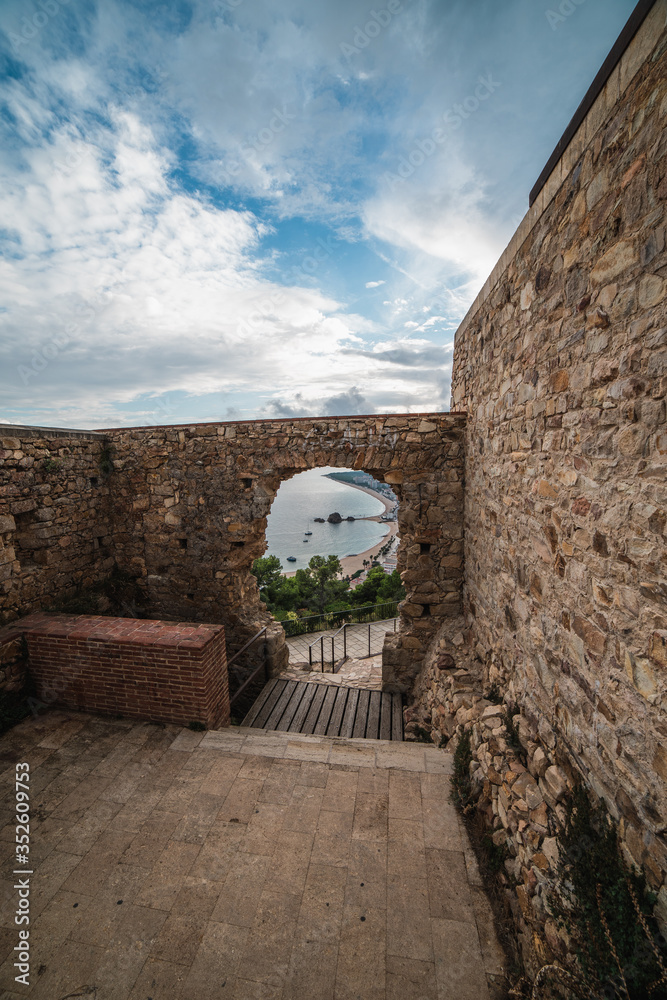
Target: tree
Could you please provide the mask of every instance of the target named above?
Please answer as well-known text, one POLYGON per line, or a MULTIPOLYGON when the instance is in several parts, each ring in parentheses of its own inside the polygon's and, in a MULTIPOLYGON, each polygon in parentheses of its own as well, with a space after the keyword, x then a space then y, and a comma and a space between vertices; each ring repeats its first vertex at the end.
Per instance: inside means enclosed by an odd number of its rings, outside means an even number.
POLYGON ((387 575, 381 566, 374 566, 368 572, 366 579, 351 592, 350 599, 356 605, 368 605, 402 600, 405 595, 405 591, 400 580, 400 574, 396 570, 387 575))
POLYGON ((277 556, 272 555, 267 557, 261 557, 255 560, 252 565, 251 572, 256 578, 260 589, 275 583, 280 580, 283 567, 277 556))
POLYGON ((333 555, 326 557, 316 555, 310 559, 307 570, 297 570, 297 577, 308 607, 315 612, 323 614, 328 604, 340 601, 342 597, 348 590, 348 582, 338 579, 342 571, 341 563, 338 557, 333 555))

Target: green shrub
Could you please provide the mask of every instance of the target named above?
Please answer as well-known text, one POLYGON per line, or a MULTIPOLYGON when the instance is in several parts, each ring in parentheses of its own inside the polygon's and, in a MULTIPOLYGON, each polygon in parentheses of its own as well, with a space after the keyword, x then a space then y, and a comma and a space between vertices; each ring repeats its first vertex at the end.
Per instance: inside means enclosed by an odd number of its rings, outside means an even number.
POLYGON ((456 805, 464 811, 470 807, 472 799, 472 785, 470 777, 470 764, 473 758, 471 743, 471 736, 469 731, 464 731, 458 739, 453 762, 453 772, 451 780, 452 791, 451 796, 456 805))
POLYGON ((651 911, 656 898, 648 891, 643 871, 629 869, 620 850, 617 831, 603 804, 592 805, 584 788, 580 785, 574 788, 564 831, 558 836, 560 892, 561 900, 553 900, 552 908, 575 942, 578 961, 586 987, 605 996, 627 1000, 665 1000, 667 996, 667 950, 651 911))

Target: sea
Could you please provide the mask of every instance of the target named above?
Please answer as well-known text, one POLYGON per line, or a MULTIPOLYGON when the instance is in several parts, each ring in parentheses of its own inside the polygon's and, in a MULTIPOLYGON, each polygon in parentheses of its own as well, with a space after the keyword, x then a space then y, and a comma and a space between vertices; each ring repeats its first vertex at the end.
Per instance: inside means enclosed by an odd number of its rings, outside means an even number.
POLYGON ((275 555, 280 559, 284 573, 306 567, 313 555, 336 555, 340 558, 361 553, 380 542, 389 531, 388 524, 372 521, 359 521, 330 524, 325 519, 332 513, 337 512, 344 518, 351 516, 358 518, 379 515, 386 510, 382 502, 359 489, 327 478, 326 473, 342 471, 335 467, 321 467, 298 474, 280 486, 267 520, 267 549, 264 556, 275 555), (314 517, 324 517, 324 524, 314 522, 314 517), (287 562, 289 555, 296 557, 296 562, 287 562), (305 535, 306 530, 313 533, 309 536, 305 535))

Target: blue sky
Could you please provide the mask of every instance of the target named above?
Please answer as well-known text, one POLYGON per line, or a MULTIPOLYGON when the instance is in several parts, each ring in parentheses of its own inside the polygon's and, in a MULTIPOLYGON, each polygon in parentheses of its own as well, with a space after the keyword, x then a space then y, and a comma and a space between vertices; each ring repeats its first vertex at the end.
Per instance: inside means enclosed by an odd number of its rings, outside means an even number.
POLYGON ((299 415, 434 411, 448 409, 453 333, 528 207, 528 193, 635 4, 629 0, 391 0, 368 6, 355 0, 215 0, 167 3, 80 0, 0 3, 0 421, 80 428, 299 415))

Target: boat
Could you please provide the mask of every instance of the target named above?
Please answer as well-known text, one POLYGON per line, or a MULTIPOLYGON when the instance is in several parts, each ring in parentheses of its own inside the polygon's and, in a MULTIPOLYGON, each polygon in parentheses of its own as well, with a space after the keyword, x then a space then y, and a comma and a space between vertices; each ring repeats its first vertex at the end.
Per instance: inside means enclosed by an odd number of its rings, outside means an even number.
POLYGON ((292 556, 288 556, 290 557, 286 557, 286 561, 291 562, 295 562, 297 561, 296 557, 292 556))
POLYGON ((306 530, 304 534, 308 536, 312 535, 312 531, 308 531, 310 530, 307 531, 306 530))
POLYGON ((308 543, 309 541, 309 539, 305 538, 302 540, 304 543, 308 543))

